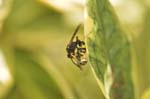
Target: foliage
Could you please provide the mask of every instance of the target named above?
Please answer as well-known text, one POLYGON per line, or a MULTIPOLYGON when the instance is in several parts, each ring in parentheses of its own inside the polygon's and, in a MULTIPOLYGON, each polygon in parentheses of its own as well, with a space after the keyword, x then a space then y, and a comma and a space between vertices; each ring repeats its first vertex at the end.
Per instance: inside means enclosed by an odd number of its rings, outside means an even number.
MULTIPOLYGON (((79 21, 82 20, 84 7, 75 2, 78 0, 64 0, 64 4, 72 2, 70 7, 66 5, 64 9, 57 7, 61 4, 54 5, 50 4, 46 0, 0 0, 0 73, 4 64, 7 71, 5 75, 0 75, 0 99, 73 99, 149 99, 149 92, 150 80, 149 76, 150 64, 150 45, 150 33, 150 17, 149 4, 148 0, 119 0, 118 3, 114 4, 117 0, 87 0, 86 8, 87 12, 84 18, 86 19, 84 28, 87 48, 87 53, 89 60, 89 64, 85 66, 83 71, 81 71, 72 64, 66 56, 66 45, 79 21), (1 81, 1 77, 6 76, 7 73, 10 77, 8 81, 1 81)), ((83 33, 83 26, 78 34, 80 38, 83 33)), ((55 0, 58 4, 62 0, 55 0)))
POLYGON ((69 32, 73 33, 73 26, 68 26, 64 19, 64 13, 61 12, 49 6, 45 3, 41 1, 37 0, 13 0, 13 2, 9 0, 5 2, 9 4, 9 9, 2 9, 9 13, 4 15, 1 22, 2 25, 0 39, 0 47, 10 71, 13 81, 11 81, 12 84, 6 87, 7 83, 0 83, 0 92, 3 92, 3 94, 0 94, 0 98, 11 99, 21 99, 19 98, 28 99, 64 99, 68 98, 75 99, 87 99, 93 97, 101 97, 101 94, 96 92, 100 90, 95 86, 97 86, 88 68, 82 72, 72 66, 71 62, 66 58, 66 52, 64 51, 67 43, 67 41, 70 36, 69 32), (85 90, 90 87, 91 90, 85 90), (87 92, 89 94, 86 97, 87 92), (7 91, 3 89, 8 89, 7 91), (87 82, 85 85, 85 81, 87 82), (94 90, 91 92, 89 91, 94 90))
POLYGON ((121 28, 112 7, 108 1, 106 0, 89 0, 88 4, 88 8, 89 16, 92 18, 93 22, 93 28, 88 35, 87 42, 88 42, 88 46, 89 58, 91 65, 97 78, 101 88, 106 98, 111 99, 133 99, 134 95, 132 82, 131 77, 131 61, 130 44, 125 34, 121 28), (113 84, 110 83, 112 82, 113 84))

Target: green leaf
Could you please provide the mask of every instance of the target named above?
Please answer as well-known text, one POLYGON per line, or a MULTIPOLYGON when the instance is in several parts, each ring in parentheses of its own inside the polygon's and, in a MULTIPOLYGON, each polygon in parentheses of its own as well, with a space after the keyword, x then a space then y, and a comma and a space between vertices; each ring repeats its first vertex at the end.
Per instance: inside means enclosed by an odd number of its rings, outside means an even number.
POLYGON ((0 36, 0 40, 4 42, 9 42, 9 44, 13 43, 13 45, 25 48, 31 49, 35 49, 38 47, 40 47, 46 45, 51 41, 50 37, 53 36, 59 36, 57 35, 60 31, 60 34, 63 30, 64 26, 62 15, 60 12, 58 12, 51 8, 46 7, 46 4, 42 3, 38 0, 14 0, 12 4, 13 6, 12 5, 11 11, 7 18, 6 18, 2 27, 2 34, 4 34, 0 36))
POLYGON ((21 93, 17 88, 16 86, 13 86, 7 94, 5 97, 4 95, 5 99, 21 99, 19 98, 23 99, 26 99, 24 95, 23 97, 23 93, 22 95, 21 93))
MULTIPOLYGON (((79 71, 66 57, 65 47, 70 36, 74 29, 74 27, 68 26, 68 22, 73 19, 67 16, 64 12, 60 12, 41 2, 45 2, 42 0, 13 0, 13 2, 9 4, 12 5, 10 9, 11 10, 4 19, 3 21, 0 38, 0 48, 2 48, 7 63, 12 76, 15 82, 13 87, 3 99, 63 99, 86 99, 97 98, 104 99, 100 91, 97 87, 98 86, 90 71, 88 66, 86 66, 84 71, 79 71)), ((73 6, 73 10, 76 6, 81 7, 78 9, 82 9, 82 6, 75 3, 75 6, 73 6)), ((74 18, 79 18, 74 15, 76 17, 74 18)))
MULTIPOLYGON (((38 63, 36 59, 32 58, 33 56, 32 52, 36 53, 36 55, 39 50, 42 50, 44 46, 49 46, 50 41, 51 41, 50 37, 52 36, 56 36, 58 35, 54 33, 58 33, 63 31, 63 27, 64 22, 63 22, 61 13, 58 12, 51 8, 49 8, 38 0, 13 0, 12 5, 11 12, 9 13, 7 17, 4 21, 2 31, 2 35, 0 35, 0 47, 3 51, 12 76, 15 82, 15 85, 16 91, 14 91, 15 95, 10 96, 10 97, 7 95, 10 99, 14 97, 18 94, 21 97, 27 99, 59 99, 70 98, 74 99, 76 97, 78 98, 77 94, 75 89, 71 89, 71 88, 66 80, 61 76, 59 75, 57 70, 55 70, 56 74, 56 75, 53 74, 54 71, 50 69, 49 71, 45 70, 48 69, 42 64, 38 63), (64 80, 63 82, 59 82, 59 80, 64 80)), ((55 66, 53 65, 47 65, 53 67, 55 66)), ((49 59, 48 57, 47 60, 49 59)), ((13 95, 13 90, 12 93, 13 95)))
POLYGON ((89 56, 90 63, 91 65, 96 78, 102 90, 102 91, 107 99, 133 99, 134 95, 132 82, 131 77, 131 61, 130 44, 125 34, 122 30, 117 18, 113 10, 113 8, 108 1, 109 0, 88 0, 87 7, 88 5, 88 12, 89 18, 93 20, 92 21, 93 27, 87 35, 87 44, 89 56))
POLYGON ((54 79, 50 76, 49 76, 47 72, 46 73, 43 67, 42 69, 42 66, 30 58, 31 53, 28 53, 24 51, 20 50, 16 50, 16 55, 15 53, 16 58, 15 65, 16 71, 15 78, 17 89, 19 89, 22 94, 24 94, 25 97, 27 97, 27 99, 60 99, 64 99, 64 97, 60 90, 60 89, 54 79))

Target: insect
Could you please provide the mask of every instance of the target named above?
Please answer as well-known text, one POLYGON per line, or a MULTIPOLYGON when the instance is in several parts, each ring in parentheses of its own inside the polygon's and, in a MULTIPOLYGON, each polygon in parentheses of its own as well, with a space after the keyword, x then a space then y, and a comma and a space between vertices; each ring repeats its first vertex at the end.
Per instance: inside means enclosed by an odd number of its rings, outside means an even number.
POLYGON ((70 41, 67 45, 66 49, 67 53, 67 57, 71 59, 72 63, 76 65, 77 66, 82 70, 82 66, 86 64, 87 64, 86 50, 85 43, 85 42, 79 39, 77 35, 76 37, 76 35, 79 30, 81 26, 81 24, 79 24, 75 30, 73 34, 71 39, 70 40, 70 41))

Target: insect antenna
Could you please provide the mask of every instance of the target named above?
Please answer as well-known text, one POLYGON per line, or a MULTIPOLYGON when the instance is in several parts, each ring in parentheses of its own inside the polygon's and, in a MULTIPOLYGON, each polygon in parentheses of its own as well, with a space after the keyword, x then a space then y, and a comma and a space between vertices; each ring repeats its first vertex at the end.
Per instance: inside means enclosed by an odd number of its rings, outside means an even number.
POLYGON ((70 40, 69 44, 72 42, 75 36, 79 30, 81 26, 81 24, 79 24, 75 30, 70 40))

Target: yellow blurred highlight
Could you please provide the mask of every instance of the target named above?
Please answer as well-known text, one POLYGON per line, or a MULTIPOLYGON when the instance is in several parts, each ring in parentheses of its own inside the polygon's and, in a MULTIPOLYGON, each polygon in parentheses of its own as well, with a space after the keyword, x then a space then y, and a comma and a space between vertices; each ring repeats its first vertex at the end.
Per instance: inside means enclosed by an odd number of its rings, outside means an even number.
POLYGON ((47 0, 43 1, 47 3, 49 4, 51 4, 49 5, 56 9, 63 12, 66 11, 64 12, 68 11, 66 12, 73 10, 71 9, 76 9, 77 7, 76 8, 77 5, 81 7, 83 7, 84 3, 84 1, 82 0, 47 0))
POLYGON ((123 0, 109 0, 112 4, 112 5, 116 6, 114 5, 119 5, 123 3, 123 0))
POLYGON ((10 80, 11 76, 10 78, 10 74, 7 67, 5 62, 4 59, 3 53, 0 51, 0 82, 5 83, 10 80))
POLYGON ((140 99, 150 99, 150 88, 146 90, 142 96, 142 98, 140 99))
POLYGON ((83 23, 84 17, 83 11, 84 11, 85 4, 85 0, 43 0, 45 1, 41 1, 43 2, 49 6, 53 8, 57 11, 61 13, 63 13, 64 17, 64 20, 67 22, 65 23, 69 23, 69 25, 73 26, 79 24, 79 23, 83 23))
POLYGON ((0 50, 0 99, 2 99, 1 95, 2 96, 7 93, 10 87, 12 86, 13 82, 12 78, 10 74, 5 61, 4 56, 1 50, 0 50))
MULTIPOLYGON (((11 5, 13 1, 14 0, 0 0, 0 26, 5 19, 9 13, 10 11, 11 5)), ((0 28, 1 29, 1 25, 0 28)), ((0 30, 0 31, 1 31, 2 30, 0 30)))
POLYGON ((0 0, 0 6, 1 8, 3 4, 3 0, 0 0))

